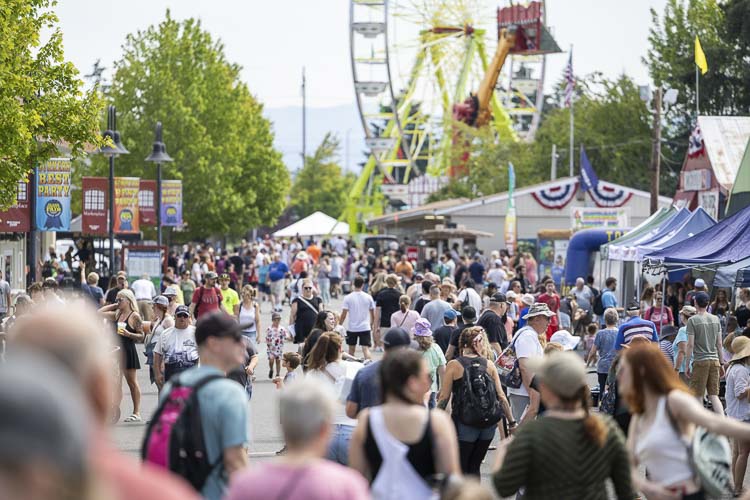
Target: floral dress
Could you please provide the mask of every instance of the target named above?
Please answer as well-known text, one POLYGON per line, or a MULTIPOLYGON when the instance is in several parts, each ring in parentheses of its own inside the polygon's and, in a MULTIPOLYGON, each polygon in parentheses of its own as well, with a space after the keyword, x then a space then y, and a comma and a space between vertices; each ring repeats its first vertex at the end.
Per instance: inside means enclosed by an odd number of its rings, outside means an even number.
POLYGON ((288 334, 285 328, 283 327, 274 328, 273 326, 269 326, 266 331, 267 354, 269 359, 281 358, 283 356, 284 342, 288 334))

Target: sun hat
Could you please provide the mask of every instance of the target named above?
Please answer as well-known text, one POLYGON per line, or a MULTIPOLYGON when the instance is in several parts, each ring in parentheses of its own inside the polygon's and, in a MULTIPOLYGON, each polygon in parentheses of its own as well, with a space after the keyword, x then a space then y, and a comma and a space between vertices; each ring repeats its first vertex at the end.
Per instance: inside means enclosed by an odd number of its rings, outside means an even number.
POLYGON ((544 383, 547 388, 560 397, 568 399, 577 395, 583 386, 587 385, 585 364, 579 355, 569 351, 555 352, 541 358, 528 358, 527 362, 530 370, 540 382, 544 383))
POLYGON ((729 362, 735 362, 750 356, 750 338, 740 336, 734 338, 731 344, 731 347, 734 354, 729 362))
POLYGON ((509 301, 516 301, 514 300, 518 297, 517 296, 515 292, 511 290, 506 293, 506 297, 508 300, 509 301))
POLYGON ((422 337, 432 336, 431 326, 430 321, 425 318, 419 318, 415 323, 412 332, 415 336, 422 337))
POLYGON ((678 330, 675 326, 671 325, 666 325, 661 328, 661 331, 659 337, 660 341, 668 339, 669 337, 673 337, 677 335, 678 330))
POLYGON ((690 305, 684 305, 680 311, 680 314, 690 317, 696 314, 697 312, 696 308, 690 305))
POLYGON ((533 295, 529 294, 523 294, 521 297, 521 302, 526 305, 531 306, 533 305, 535 300, 533 295))
POLYGON ((550 342, 554 342, 558 343, 563 346, 564 351, 574 350, 579 343, 581 338, 573 335, 566 330, 559 330, 553 334, 550 339, 550 342))
POLYGON ((549 308, 546 303, 535 303, 531 305, 526 315, 521 318, 526 320, 533 317, 542 315, 544 316, 551 317, 555 315, 549 308))

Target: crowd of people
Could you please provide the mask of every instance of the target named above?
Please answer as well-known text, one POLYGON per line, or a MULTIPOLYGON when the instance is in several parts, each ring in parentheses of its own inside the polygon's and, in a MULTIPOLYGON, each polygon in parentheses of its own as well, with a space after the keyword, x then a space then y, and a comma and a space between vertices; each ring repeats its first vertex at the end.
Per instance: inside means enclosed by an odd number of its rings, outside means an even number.
POLYGON ((145 496, 221 499, 310 498, 493 498, 488 484, 479 482, 484 462, 497 495, 524 498, 602 499, 609 498, 701 499, 719 490, 741 496, 750 444, 750 349, 750 291, 740 291, 740 306, 732 311, 725 291, 709 289, 697 278, 685 294, 670 283, 665 296, 659 286, 645 287, 641 298, 619 305, 616 278, 606 278, 600 291, 592 277, 578 279, 564 295, 559 293, 561 275, 541 275, 531 254, 465 254, 457 247, 413 262, 397 244, 378 253, 337 236, 327 241, 274 241, 272 237, 217 252, 210 246, 188 246, 168 254, 165 273, 155 285, 150 276, 129 277, 120 271, 103 290, 95 273, 81 272, 74 293, 61 293, 61 281, 53 275, 6 303, 7 360, 0 382, 0 401, 19 406, 3 418, 18 431, 16 436, 0 437, 0 449, 11 450, 39 424, 75 437, 63 451, 58 435, 22 454, 10 450, 0 465, 0 483, 14 489, 31 480, 45 498, 102 498, 102 488, 114 490, 118 497, 145 496), (279 422, 285 444, 274 461, 249 463, 248 406, 274 404, 252 397, 259 355, 266 353, 270 379, 278 389, 279 422), (145 424, 142 476, 133 462, 106 445, 106 423, 120 419, 123 377, 130 390, 132 409, 124 422, 145 424), (32 391, 38 399, 56 391, 44 421, 24 421, 16 390, 32 391), (160 400, 154 415, 142 415, 138 372, 143 358, 160 400), (55 389, 28 380, 15 389, 8 384, 42 365, 55 372, 55 389), (56 490, 33 473, 33 465, 43 457, 52 477, 67 486, 56 490), (722 463, 722 440, 721 435, 733 439, 729 463, 722 463), (698 459, 714 452, 713 469, 698 459), (98 423, 92 432, 80 428, 87 419, 98 423), (492 465, 486 462, 488 451, 497 448, 492 465), (595 370, 597 383, 591 383, 587 366, 595 370), (263 324, 262 312, 271 313, 270 325, 263 324))

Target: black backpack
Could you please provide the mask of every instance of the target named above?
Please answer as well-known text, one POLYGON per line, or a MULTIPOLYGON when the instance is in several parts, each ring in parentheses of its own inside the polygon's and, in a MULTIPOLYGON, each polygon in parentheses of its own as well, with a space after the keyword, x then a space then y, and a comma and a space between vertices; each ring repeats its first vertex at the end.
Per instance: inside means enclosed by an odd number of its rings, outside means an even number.
POLYGON ((594 300, 593 307, 593 311, 597 316, 601 316, 604 314, 605 310, 602 299, 603 293, 599 293, 595 298, 594 300))
POLYGON ((144 461, 165 468, 186 479, 197 491, 201 491, 208 477, 216 466, 222 463, 222 456, 213 464, 209 462, 204 438, 198 393, 201 388, 213 380, 224 378, 220 375, 208 375, 192 386, 184 385, 178 376, 172 379, 170 391, 159 406, 148 427, 145 435, 141 454, 144 461))
POLYGON ((502 408, 499 401, 494 381, 487 370, 487 360, 481 357, 471 358, 462 356, 457 358, 464 369, 463 382, 459 391, 458 412, 460 422, 470 427, 485 428, 497 424, 504 415, 502 408))

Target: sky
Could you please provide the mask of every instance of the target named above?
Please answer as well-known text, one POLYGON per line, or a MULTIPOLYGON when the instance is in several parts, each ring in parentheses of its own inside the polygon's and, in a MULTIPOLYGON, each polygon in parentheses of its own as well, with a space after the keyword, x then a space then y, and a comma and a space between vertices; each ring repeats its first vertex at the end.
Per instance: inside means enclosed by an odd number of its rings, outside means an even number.
MULTIPOLYGON (((108 69, 119 58, 126 35, 143 29, 162 20, 168 8, 175 19, 199 17, 203 27, 223 42, 228 59, 243 66, 242 78, 268 109, 301 105, 300 83, 302 67, 306 68, 308 106, 314 108, 348 105, 355 106, 349 50, 349 1, 342 0, 131 0, 127 2, 107 0, 60 0, 56 8, 64 38, 65 57, 74 63, 83 74, 89 73, 94 62, 99 58, 108 69)), ((547 0, 547 21, 559 45, 565 50, 574 45, 574 71, 580 75, 596 71, 613 78, 625 72, 641 85, 649 82, 648 72, 640 59, 646 54, 648 30, 651 23, 650 7, 662 13, 666 0, 547 0)), ((567 62, 567 53, 548 56, 547 85, 559 79, 567 62)), ((488 16, 494 16, 492 5, 507 5, 509 0, 489 1, 488 16)), ((330 124, 329 128, 335 130, 337 124, 330 124)), ((344 135, 349 125, 338 135, 344 135)))

